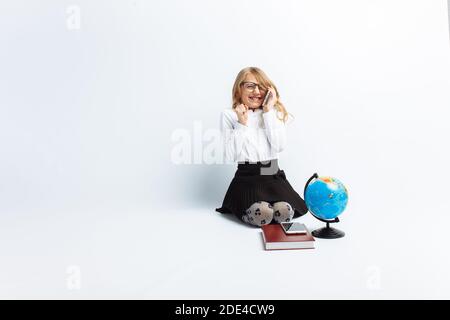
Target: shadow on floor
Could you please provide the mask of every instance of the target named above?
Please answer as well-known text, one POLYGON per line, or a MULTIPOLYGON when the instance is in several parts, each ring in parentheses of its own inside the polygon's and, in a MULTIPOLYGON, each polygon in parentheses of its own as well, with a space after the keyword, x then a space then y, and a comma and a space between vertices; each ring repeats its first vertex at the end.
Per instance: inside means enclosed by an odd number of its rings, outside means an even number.
POLYGON ((228 220, 232 221, 245 227, 247 227, 253 229, 261 229, 260 227, 245 223, 233 214, 229 213, 227 213, 223 214, 216 211, 215 212, 215 213, 228 220))

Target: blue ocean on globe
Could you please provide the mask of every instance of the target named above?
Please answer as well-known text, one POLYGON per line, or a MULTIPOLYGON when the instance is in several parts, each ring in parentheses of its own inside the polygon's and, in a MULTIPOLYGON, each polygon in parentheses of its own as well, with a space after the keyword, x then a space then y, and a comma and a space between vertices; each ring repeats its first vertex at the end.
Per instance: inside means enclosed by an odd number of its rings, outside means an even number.
POLYGON ((345 210, 348 200, 348 193, 346 188, 338 179, 330 177, 318 177, 316 180, 308 185, 305 192, 305 202, 310 212, 317 217, 326 220, 331 220, 337 217, 345 210))

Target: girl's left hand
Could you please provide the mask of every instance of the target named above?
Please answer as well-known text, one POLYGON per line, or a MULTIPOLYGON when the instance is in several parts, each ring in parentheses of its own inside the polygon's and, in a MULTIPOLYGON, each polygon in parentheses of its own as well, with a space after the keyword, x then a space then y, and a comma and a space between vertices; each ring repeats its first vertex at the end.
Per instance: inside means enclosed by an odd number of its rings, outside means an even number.
POLYGON ((268 92, 271 92, 271 95, 268 100, 266 104, 263 108, 265 112, 266 112, 273 108, 275 105, 277 101, 277 98, 275 89, 273 87, 269 87, 268 90, 268 92))

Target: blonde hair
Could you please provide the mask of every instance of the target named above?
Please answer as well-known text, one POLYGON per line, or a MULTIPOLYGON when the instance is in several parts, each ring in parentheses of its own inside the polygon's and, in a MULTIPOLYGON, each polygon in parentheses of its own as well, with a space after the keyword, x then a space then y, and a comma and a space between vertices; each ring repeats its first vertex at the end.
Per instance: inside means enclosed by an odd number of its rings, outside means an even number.
POLYGON ((232 91, 232 107, 233 109, 238 105, 242 103, 241 97, 242 93, 241 85, 245 79, 248 74, 252 74, 257 80, 259 84, 262 88, 266 90, 270 87, 274 88, 276 93, 277 101, 275 105, 275 109, 282 114, 282 118, 278 118, 285 122, 287 121, 289 114, 283 104, 281 103, 279 94, 277 89, 273 82, 272 82, 262 70, 256 67, 248 67, 241 70, 238 74, 234 83, 232 91))

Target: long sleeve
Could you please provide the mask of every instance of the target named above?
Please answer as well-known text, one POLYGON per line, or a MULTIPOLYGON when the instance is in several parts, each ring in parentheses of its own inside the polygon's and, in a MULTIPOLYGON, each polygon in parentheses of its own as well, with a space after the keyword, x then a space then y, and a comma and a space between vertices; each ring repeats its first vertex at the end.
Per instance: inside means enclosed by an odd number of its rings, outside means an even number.
POLYGON ((224 150, 225 160, 228 162, 235 162, 238 158, 246 144, 248 137, 249 128, 247 126, 243 125, 237 121, 237 115, 235 115, 234 111, 223 111, 221 115, 220 130, 221 128, 222 139, 224 146, 224 150))
POLYGON ((278 153, 284 150, 286 143, 286 125, 282 120, 278 119, 276 114, 276 110, 272 108, 267 112, 263 113, 263 118, 266 130, 266 134, 269 141, 271 147, 273 151, 278 153))

